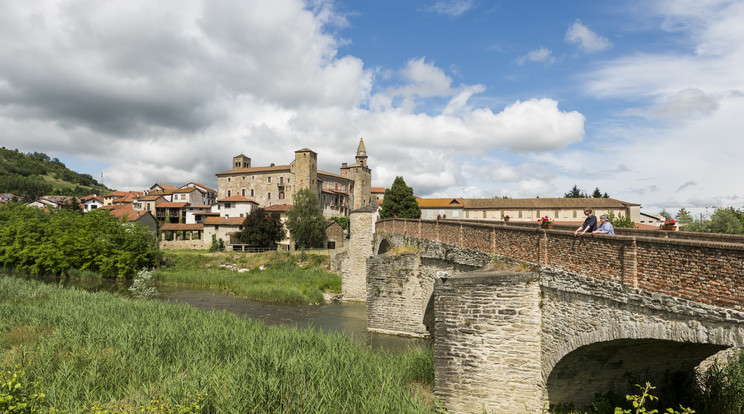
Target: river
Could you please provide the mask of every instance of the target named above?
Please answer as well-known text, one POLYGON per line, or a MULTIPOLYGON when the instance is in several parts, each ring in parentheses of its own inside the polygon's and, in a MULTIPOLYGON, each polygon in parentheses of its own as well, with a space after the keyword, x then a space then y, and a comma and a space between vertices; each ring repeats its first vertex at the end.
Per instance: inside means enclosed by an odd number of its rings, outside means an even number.
MULTIPOLYGON (((411 348, 424 348, 432 346, 430 340, 372 333, 366 330, 366 304, 361 302, 347 302, 325 305, 282 305, 259 302, 212 290, 181 286, 159 284, 157 287, 159 294, 157 299, 169 302, 187 304, 196 308, 208 310, 225 310, 241 316, 259 320, 268 325, 278 325, 293 326, 298 328, 313 327, 327 331, 341 332, 351 337, 361 345, 393 352, 403 352, 411 348)), ((94 292, 109 292, 129 297, 128 287, 130 282, 115 282, 107 280, 63 280, 47 278, 42 280, 47 283, 58 283, 64 286, 94 292)))

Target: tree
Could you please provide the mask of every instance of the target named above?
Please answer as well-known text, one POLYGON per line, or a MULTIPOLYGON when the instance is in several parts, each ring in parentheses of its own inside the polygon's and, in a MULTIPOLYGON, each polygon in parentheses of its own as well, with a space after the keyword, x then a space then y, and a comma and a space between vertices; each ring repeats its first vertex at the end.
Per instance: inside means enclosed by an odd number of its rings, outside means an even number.
POLYGON ((81 203, 79 199, 77 197, 73 196, 69 198, 65 201, 65 202, 61 204, 60 208, 80 213, 82 213, 81 206, 80 208, 81 203))
POLYGON ((710 226, 710 230, 715 233, 734 234, 741 234, 744 229, 744 226, 742 222, 742 212, 738 211, 732 207, 727 208, 719 208, 711 215, 710 226))
POLYGON ((662 211, 658 214, 666 220, 667 220, 673 217, 671 215, 666 209, 662 209, 662 211))
POLYGON ((238 239, 243 243, 259 247, 274 247, 276 243, 284 239, 286 233, 282 222, 278 213, 272 212, 267 212, 262 208, 258 208, 246 217, 243 223, 243 229, 237 235, 238 239))
POLYGON ((294 194, 294 205, 287 213, 286 227, 289 229, 291 237, 295 244, 301 248, 321 247, 323 240, 323 233, 326 221, 318 206, 318 199, 316 194, 309 189, 301 189, 294 194))
POLYGON ((608 214, 609 220, 613 227, 622 228, 635 228, 635 223, 628 217, 623 216, 625 215, 620 214, 616 217, 611 210, 608 214))
POLYGON ((564 198, 588 198, 587 194, 583 193, 575 184, 573 187, 569 192, 564 194, 564 198))
POLYGON ((592 195, 593 198, 603 198, 602 193, 597 186, 595 189, 592 195))
POLYGON ((676 221, 682 225, 692 223, 694 219, 693 218, 691 214, 685 208, 681 208, 677 213, 675 217, 676 221))
POLYGON ((413 189, 407 186, 402 176, 397 176, 394 181, 390 189, 386 189, 382 205, 381 216, 382 219, 395 217, 402 218, 421 218, 421 210, 415 197, 413 189))
POLYGON ((350 218, 347 216, 343 216, 339 217, 331 217, 331 221, 332 220, 339 224, 343 229, 348 231, 350 226, 350 218))

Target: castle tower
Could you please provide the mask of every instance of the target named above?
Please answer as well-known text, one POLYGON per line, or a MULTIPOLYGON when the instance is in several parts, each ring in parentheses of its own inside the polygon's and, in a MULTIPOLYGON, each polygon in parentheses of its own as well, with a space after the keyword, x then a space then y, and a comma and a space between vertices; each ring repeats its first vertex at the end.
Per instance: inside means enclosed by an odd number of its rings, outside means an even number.
POLYGON ((250 168, 251 166, 251 159, 243 154, 240 154, 240 155, 233 157, 233 160, 232 169, 243 168, 250 168))
POLYGON ((299 150, 295 151, 295 159, 293 163, 293 170, 295 177, 295 192, 307 187, 316 193, 318 191, 317 180, 317 153, 307 148, 304 148, 299 150))
POLYGON ((365 146, 363 140, 363 138, 360 138, 360 142, 358 146, 356 155, 355 160, 356 158, 356 163, 364 167, 367 167, 367 155, 365 146))

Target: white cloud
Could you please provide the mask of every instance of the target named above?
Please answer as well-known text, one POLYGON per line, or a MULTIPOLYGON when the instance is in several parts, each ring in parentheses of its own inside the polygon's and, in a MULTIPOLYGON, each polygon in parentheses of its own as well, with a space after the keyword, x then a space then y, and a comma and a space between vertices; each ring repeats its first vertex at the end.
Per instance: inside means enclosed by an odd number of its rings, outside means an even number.
POLYGON ((592 53, 608 49, 612 47, 612 43, 607 39, 597 34, 581 23, 581 21, 577 19, 575 23, 568 29, 565 35, 565 41, 571 44, 579 45, 578 46, 580 50, 586 53, 592 53))
POLYGON ((543 47, 531 51, 525 55, 518 58, 517 62, 520 66, 527 62, 544 62, 548 64, 552 64, 555 60, 551 55, 552 53, 549 49, 543 47))
POLYGON ((448 0, 444 1, 438 1, 427 9, 441 15, 447 15, 453 17, 458 17, 475 7, 477 3, 475 0, 448 0))

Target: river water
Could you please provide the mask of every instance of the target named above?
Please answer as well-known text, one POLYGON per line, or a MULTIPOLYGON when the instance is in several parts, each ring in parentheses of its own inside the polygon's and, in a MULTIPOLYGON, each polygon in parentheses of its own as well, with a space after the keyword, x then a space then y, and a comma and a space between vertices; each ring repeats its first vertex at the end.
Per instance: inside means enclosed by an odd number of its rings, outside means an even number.
MULTIPOLYGON (((431 346, 430 340, 372 333, 366 330, 366 304, 361 302, 347 302, 325 305, 280 305, 254 301, 228 294, 205 289, 170 285, 156 285, 159 293, 158 299, 169 302, 187 304, 196 308, 207 310, 226 310, 240 316, 259 320, 268 325, 282 325, 300 328, 313 327, 323 330, 343 333, 351 337, 361 345, 393 352, 403 352, 412 348, 426 348, 431 346)), ((74 280, 42 279, 47 283, 57 283, 65 286, 93 292, 109 292, 129 297, 129 283, 104 280, 74 280)))

